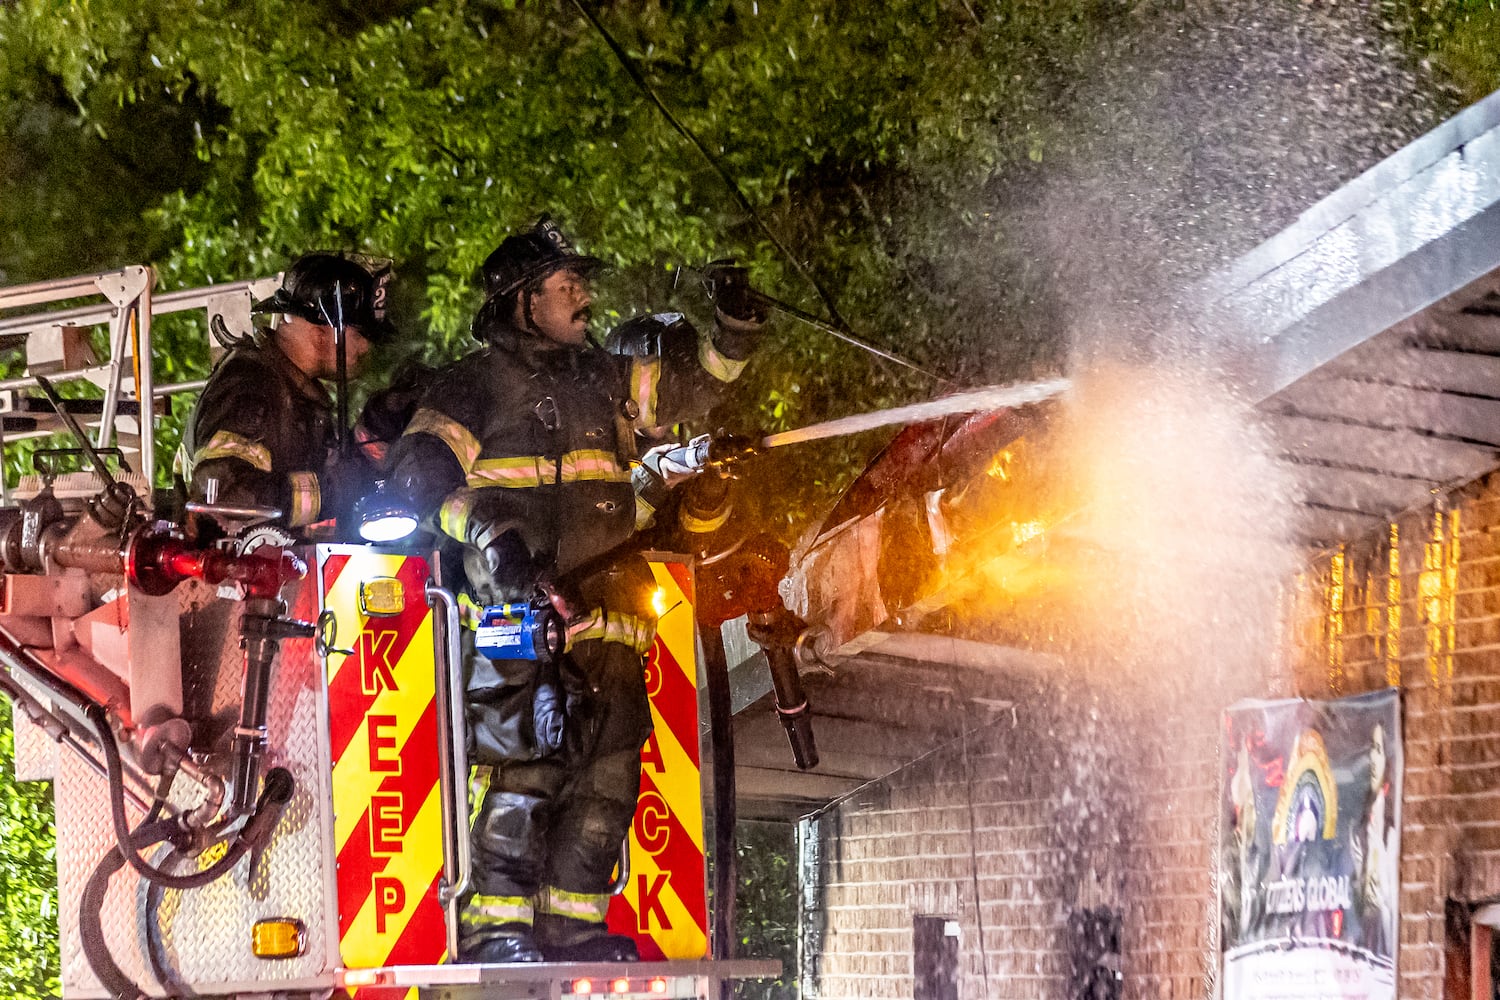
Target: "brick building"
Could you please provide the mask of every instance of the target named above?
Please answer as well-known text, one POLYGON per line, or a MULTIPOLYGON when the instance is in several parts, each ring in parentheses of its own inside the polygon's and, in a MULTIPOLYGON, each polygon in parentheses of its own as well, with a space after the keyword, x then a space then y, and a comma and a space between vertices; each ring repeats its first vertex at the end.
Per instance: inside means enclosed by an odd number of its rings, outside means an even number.
POLYGON ((1098 500, 1044 457, 1077 449, 1087 434, 1047 407, 1019 418, 984 475, 893 500, 826 533, 802 559, 794 581, 805 616, 829 629, 842 656, 833 679, 808 678, 828 732, 829 765, 815 778, 758 758, 740 807, 755 816, 801 816, 801 987, 804 997, 1036 998, 1082 996, 1189 998, 1217 996, 1221 716, 1239 698, 1333 698, 1394 686, 1402 693, 1404 758, 1398 995, 1404 998, 1490 998, 1500 900, 1500 469, 1500 94, 1495 95, 1378 165, 1197 290, 1194 308, 1216 326, 1256 331, 1235 360, 1244 402, 1207 401, 1190 377, 1164 395, 1190 401, 1154 424, 1177 443, 1149 442, 1145 477, 1124 464, 1118 484, 1162 474, 1155 494, 1110 486, 1110 505, 1135 509, 1144 528, 1101 530, 1098 500), (1115 981, 1120 992, 1083 993, 1090 978, 1115 981))

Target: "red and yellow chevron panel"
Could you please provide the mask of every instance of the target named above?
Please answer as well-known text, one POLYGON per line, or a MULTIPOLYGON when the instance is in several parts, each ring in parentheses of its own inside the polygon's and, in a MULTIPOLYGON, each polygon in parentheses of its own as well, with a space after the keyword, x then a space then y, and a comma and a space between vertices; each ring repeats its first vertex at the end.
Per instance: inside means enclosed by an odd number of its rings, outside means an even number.
POLYGON ((647 657, 646 674, 655 729, 642 751, 641 792, 631 833, 631 868, 628 888, 612 900, 607 919, 612 931, 635 937, 643 960, 701 959, 708 955, 708 919, 698 711, 695 617, 691 571, 683 562, 652 562, 657 585, 655 604, 660 617, 656 640, 647 657))
POLYGON ((328 654, 328 689, 335 844, 337 867, 339 952, 346 968, 436 963, 446 959, 446 933, 437 889, 443 868, 433 613, 425 601, 424 587, 432 572, 422 557, 374 552, 362 546, 327 546, 319 549, 322 607, 337 617, 336 645, 352 652, 328 654))

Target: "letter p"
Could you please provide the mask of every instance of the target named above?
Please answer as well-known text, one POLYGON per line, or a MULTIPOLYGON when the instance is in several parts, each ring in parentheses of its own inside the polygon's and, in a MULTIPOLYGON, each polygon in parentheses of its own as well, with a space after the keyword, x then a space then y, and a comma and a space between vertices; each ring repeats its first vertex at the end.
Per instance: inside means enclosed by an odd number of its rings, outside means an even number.
POLYGON ((376 876, 373 881, 373 889, 375 912, 376 934, 386 934, 387 917, 394 914, 400 915, 405 905, 405 893, 404 884, 398 879, 387 876, 376 876))

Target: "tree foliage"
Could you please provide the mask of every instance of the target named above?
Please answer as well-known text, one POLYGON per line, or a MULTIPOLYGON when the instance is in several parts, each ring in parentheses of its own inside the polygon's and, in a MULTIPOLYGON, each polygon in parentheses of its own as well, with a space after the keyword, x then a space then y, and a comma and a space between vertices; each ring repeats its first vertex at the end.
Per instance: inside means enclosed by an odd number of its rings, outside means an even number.
POLYGON ((1384 0, 1382 7, 1391 20, 1393 29, 1408 50, 1421 57, 1432 60, 1465 105, 1477 101, 1500 87, 1500 8, 1491 0, 1384 0))
POLYGON ((60 994, 53 808, 50 783, 17 782, 14 774, 14 734, 9 700, 0 697, 0 970, 0 983, 18 997, 38 1000, 60 994))
MULTIPOLYGON (((581 243, 617 265, 601 299, 617 316, 676 303, 702 320, 704 302, 689 276, 674 296, 675 266, 735 254, 751 264, 760 288, 818 314, 826 305, 740 206, 719 175, 680 137, 624 71, 609 46, 569 0, 398 2, 159 0, 153 2, 20 0, 0 14, 0 52, 28 107, 46 107, 48 130, 105 158, 136 142, 159 152, 129 159, 139 169, 72 193, 74 210, 100 225, 118 215, 119 232, 76 259, 96 263, 107 246, 117 264, 150 257, 170 288, 272 272, 306 248, 349 247, 396 257, 404 280, 406 325, 429 357, 446 358, 465 349, 478 265, 506 231, 550 210, 581 243)), ((985 189, 1008 164, 1041 158, 1049 140, 1048 111, 1070 88, 1079 60, 1123 5, 1105 0, 996 5, 985 17, 956 0, 907 0, 871 6, 824 0, 794 4, 733 0, 621 0, 596 11, 673 113, 699 137, 779 237, 824 284, 843 316, 872 340, 962 382, 1014 377, 1052 362, 1045 337, 1002 318, 1026 290, 991 273, 1008 252, 1002 228, 982 210, 985 189)), ((776 429, 936 388, 935 384, 785 320, 720 421, 776 429)), ((79 270, 61 248, 40 258, 12 249, 0 262, 14 280, 79 270)), ((54 178, 80 184, 94 163, 54 155, 54 178)), ((797 467, 778 476, 778 492, 829 478, 797 467)), ((86 234, 59 225, 53 239, 88 244, 86 234)))

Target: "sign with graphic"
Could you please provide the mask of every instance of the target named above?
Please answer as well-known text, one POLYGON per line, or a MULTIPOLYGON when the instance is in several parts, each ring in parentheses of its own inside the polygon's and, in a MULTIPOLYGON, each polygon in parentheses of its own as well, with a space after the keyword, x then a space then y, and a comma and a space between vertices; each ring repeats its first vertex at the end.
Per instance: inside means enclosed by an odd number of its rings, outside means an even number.
POLYGON ((431 573, 424 558, 376 552, 361 546, 329 546, 318 549, 323 614, 333 614, 337 626, 327 664, 335 849, 337 853, 338 941, 343 964, 349 968, 438 963, 446 958, 446 933, 437 889, 443 866, 433 615, 423 592, 431 573))
POLYGON ((1402 756, 1399 691, 1389 689, 1336 701, 1241 702, 1225 712, 1222 766, 1221 918, 1225 1000, 1395 1000, 1395 965, 1399 923, 1399 877, 1402 756))
POLYGON ((657 637, 646 659, 646 675, 655 729, 642 751, 641 791, 630 837, 630 878, 626 891, 612 899, 607 920, 612 932, 634 936, 643 960, 706 958, 708 951, 708 925, 698 712, 695 616, 691 572, 683 562, 652 562, 657 587, 655 602, 659 618, 657 637))

